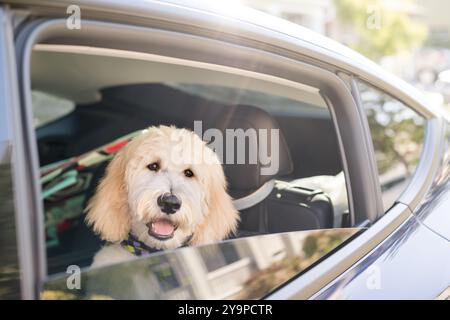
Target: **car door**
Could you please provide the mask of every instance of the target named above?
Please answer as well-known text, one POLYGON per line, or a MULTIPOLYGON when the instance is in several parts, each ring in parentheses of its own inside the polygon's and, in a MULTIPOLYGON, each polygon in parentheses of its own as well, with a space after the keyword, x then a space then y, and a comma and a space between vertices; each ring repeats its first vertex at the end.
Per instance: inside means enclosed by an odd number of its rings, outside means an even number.
MULTIPOLYGON (((34 45, 75 45, 81 47, 89 45, 111 50, 125 50, 142 59, 145 53, 155 56, 167 63, 217 71, 224 73, 238 73, 247 79, 253 78, 300 90, 309 86, 317 89, 330 110, 334 133, 337 137, 339 157, 342 161, 344 184, 348 194, 348 225, 354 228, 341 231, 348 235, 336 243, 347 243, 317 265, 304 268, 303 272, 291 273, 290 277, 270 286, 270 290, 253 297, 261 297, 278 288, 271 297, 293 297, 308 298, 334 279, 369 252, 407 219, 411 213, 406 204, 398 203, 384 214, 369 131, 364 119, 364 110, 356 101, 352 84, 334 65, 316 59, 312 62, 286 50, 279 52, 270 47, 267 34, 290 43, 294 40, 265 29, 259 29, 258 39, 267 43, 263 48, 241 37, 236 43, 224 35, 216 35, 217 38, 205 37, 200 30, 185 30, 183 26, 175 23, 177 30, 168 30, 164 24, 152 28, 130 21, 126 24, 113 18, 108 23, 85 19, 81 31, 68 30, 64 19, 47 18, 41 21, 32 21, 23 26, 16 43, 20 66, 20 76, 22 92, 22 124, 27 135, 24 141, 31 158, 26 167, 30 175, 27 181, 31 188, 29 194, 34 206, 27 211, 29 216, 24 225, 34 231, 23 241, 33 248, 32 264, 35 268, 27 272, 28 296, 38 297, 40 293, 35 289, 42 285, 50 290, 55 286, 67 294, 67 278, 81 270, 72 267, 67 274, 50 274, 45 266, 48 262, 45 251, 44 205, 41 200, 43 195, 39 177, 39 156, 33 124, 30 65, 34 45), (350 237, 357 232, 358 238, 350 237), (281 287, 288 280, 293 280, 281 287), (345 242, 349 238, 353 241, 345 242)), ((124 267, 131 271, 136 264, 154 262, 155 269, 149 275, 151 281, 159 281, 159 286, 176 288, 178 280, 171 276, 179 271, 170 271, 172 267, 170 257, 183 252, 195 252, 207 261, 209 256, 216 256, 220 260, 241 265, 258 263, 256 258, 252 261, 223 244, 209 249, 181 249, 171 253, 160 255, 131 263, 124 263, 113 272, 122 272, 124 267), (158 280, 159 272, 168 276, 158 280)), ((208 262, 203 262, 205 271, 198 275, 200 283, 204 283, 204 278, 218 270, 208 262)), ((171 14, 192 18, 189 8, 174 10, 171 14)), ((239 243, 249 243, 241 246, 250 246, 252 242, 251 236, 248 240, 230 240, 239 247, 239 243)), ((302 43, 295 43, 299 53, 307 51, 302 43)), ((164 296, 150 291, 144 293, 158 297, 164 296)), ((61 298, 77 298, 76 294, 68 294, 61 298)), ((280 250, 278 258, 283 258, 287 251, 280 250)), ((236 22, 243 31, 249 26, 236 22)), ((257 248, 256 252, 264 257, 264 250, 257 248)), ((89 278, 92 271, 87 270, 82 274, 89 278)), ((175 18, 167 16, 154 22, 175 18)), ((302 233, 299 238, 306 239, 308 234, 302 233)), ((70 288, 77 288, 76 280, 70 288)), ((165 8, 166 4, 161 3, 159 9, 165 8)), ((316 261, 331 250, 326 250, 316 261)), ((216 296, 225 295, 224 289, 216 296)), ((164 15, 164 10, 154 12, 164 15)), ((220 268, 226 267, 227 263, 223 263, 220 268)), ((253 241, 259 242, 258 235, 253 241)))
MULTIPOLYGON (((38 169, 39 165, 36 163, 28 163, 34 170, 39 170, 45 174, 40 178, 42 179, 37 179, 34 183, 39 182, 37 181, 42 181, 42 185, 37 187, 43 188, 40 190, 38 190, 37 194, 35 194, 36 199, 45 199, 38 204, 37 204, 33 211, 37 218, 42 224, 42 219, 45 211, 45 217, 46 217, 44 221, 46 226, 44 231, 46 232, 45 237, 46 241, 44 243, 44 238, 43 234, 37 235, 36 244, 39 244, 40 248, 39 251, 45 250, 47 247, 47 253, 43 255, 39 258, 42 264, 48 266, 47 270, 44 269, 44 273, 47 274, 40 278, 42 280, 37 280, 38 282, 47 279, 51 282, 48 283, 54 283, 51 280, 53 276, 57 276, 54 274, 55 270, 58 270, 59 274, 58 278, 62 277, 61 276, 60 272, 63 271, 64 278, 67 278, 67 274, 64 271, 70 271, 73 269, 67 269, 75 265, 64 261, 73 261, 71 260, 64 260, 68 257, 71 259, 75 256, 73 253, 69 255, 68 254, 56 256, 54 257, 58 259, 52 259, 53 252, 57 252, 62 249, 59 247, 53 248, 54 242, 50 241, 49 240, 54 232, 54 229, 50 229, 49 221, 49 217, 53 217, 59 213, 64 211, 64 214, 71 212, 69 209, 74 207, 69 207, 76 204, 71 204, 67 202, 68 207, 62 207, 58 207, 53 204, 60 198, 65 200, 69 191, 71 190, 67 188, 66 182, 70 184, 70 179, 73 179, 71 175, 68 174, 71 172, 63 173, 65 174, 57 177, 63 179, 56 184, 56 181, 49 183, 47 172, 49 168, 44 166, 38 169), (61 186, 66 186, 60 188, 58 183, 62 183, 61 186), (56 197, 55 193, 59 192, 56 197)), ((23 68, 24 72, 22 76, 24 92, 23 101, 26 106, 27 102, 33 102, 32 95, 30 101, 29 82, 33 79, 30 75, 30 61, 45 61, 38 59, 39 60, 34 59, 34 60, 30 59, 31 51, 33 47, 37 47, 38 49, 36 52, 38 57, 44 56, 42 54, 44 46, 43 45, 39 46, 34 46, 30 44, 37 40, 41 31, 47 30, 47 27, 51 25, 57 25, 62 28, 61 30, 69 36, 73 35, 78 36, 78 35, 67 31, 65 28, 64 21, 58 20, 51 20, 47 21, 40 22, 34 22, 23 29, 21 35, 18 36, 18 50, 22 50, 20 56, 23 60, 21 61, 24 63, 23 68)), ((118 24, 105 26, 94 21, 90 22, 86 21, 84 23, 84 28, 89 29, 89 24, 91 24, 92 30, 96 29, 102 32, 105 32, 105 35, 111 35, 111 30, 117 29, 127 30, 133 34, 134 34, 134 30, 125 25, 120 25, 118 24)), ((46 104, 52 104, 52 108, 64 108, 54 99, 49 100, 45 100, 46 104), (55 102, 49 102, 53 100, 55 102)), ((148 29, 144 29, 139 32, 144 32, 140 35, 138 34, 139 37, 143 37, 144 33, 151 32, 160 32, 157 30, 148 29)), ((80 180, 80 183, 74 183, 74 190, 78 192, 78 186, 84 186, 84 180, 80 180)), ((202 273, 203 277, 210 273, 215 271, 210 269, 213 267, 208 267, 209 263, 207 261, 206 265, 207 270, 212 272, 206 272, 202 273)), ((209 255, 213 254, 220 257, 220 250, 214 249, 216 250, 208 250, 210 251, 209 255)), ((358 217, 350 219, 352 221, 364 220, 368 217, 360 215, 358 217)), ((215 42, 211 42, 205 39, 203 41, 205 45, 198 47, 201 48, 207 48, 206 46, 209 42, 211 45, 215 45, 215 42)), ((30 107, 36 111, 39 106, 38 102, 34 101, 33 105, 29 105, 28 108, 30 107)), ((50 46, 47 52, 51 52, 48 54, 55 56, 55 50, 51 49, 55 47, 50 46)), ((106 122, 112 114, 112 109, 107 117, 106 114, 102 120, 106 122)), ((145 38, 140 38, 142 39, 135 43, 146 43, 145 39, 149 39, 147 35, 145 38)), ((47 75, 51 74, 51 72, 47 72, 44 74, 42 74, 42 77, 38 78, 37 82, 38 81, 47 75)), ((247 260, 247 264, 253 265, 254 264, 253 260, 245 259, 243 260, 247 260)), ((110 81, 115 79, 115 77, 107 77, 104 81, 110 81)), ((344 175, 340 175, 339 178, 345 185, 344 175)), ((170 261, 163 260, 162 264, 166 265, 170 265, 170 261)), ((178 41, 171 41, 172 45, 178 45, 181 43, 178 41)), ((182 62, 187 65, 190 64, 194 62, 185 60, 182 62)), ((49 67, 55 64, 56 59, 53 59, 51 64, 48 64, 49 67)), ((30 134, 35 136, 34 129, 29 127, 31 130, 30 134)), ((82 179, 85 174, 84 172, 77 176, 82 179)), ((87 166, 85 165, 79 165, 74 166, 70 167, 80 167, 82 168, 87 166)), ((327 72, 327 76, 336 79, 332 74, 328 73, 327 72)), ((243 69, 237 69, 235 65, 236 72, 243 72, 243 69)), ((57 230, 61 230, 62 224, 57 225, 57 230)), ((344 195, 344 203, 347 207, 347 199, 344 195)), ((230 259, 228 254, 226 254, 223 259, 228 260, 226 259, 230 259)), ((181 35, 173 34, 173 32, 170 36, 180 37, 181 35)), ((82 35, 88 35, 92 33, 88 31, 82 35)), ((109 58, 106 57, 101 60, 108 61, 109 58)), ((66 119, 63 113, 60 119, 66 119)), ((32 147, 35 148, 35 156, 37 152, 36 145, 32 147)), ((78 250, 77 252, 78 256, 83 253, 78 250)), ((81 268, 82 266, 76 263, 75 266, 81 268)), ((93 156, 88 156, 87 159, 93 159, 93 156)), ((326 104, 324 102, 322 108, 326 108, 326 104)), ((283 256, 283 252, 280 252, 279 257, 283 256)), ((97 122, 96 126, 100 126, 102 124, 97 122)), ((156 294, 150 291, 146 294, 156 294)), ((235 62, 242 63, 238 60, 232 60, 235 62)), ((182 35, 185 39, 189 35, 182 35)), ((204 94, 197 91, 197 95, 204 94)), ((354 123, 355 127, 359 127, 357 123, 354 123)), ((71 141, 72 145, 78 141, 71 141)), ((123 60, 122 63, 127 63, 127 60, 123 60)), ((225 75, 220 76, 220 78, 218 74, 217 80, 225 75)), ((81 158, 77 158, 76 157, 77 161, 81 161, 81 158)), ((131 265, 125 264, 124 267, 126 266, 131 267, 131 265)), ((39 82, 33 86, 35 87, 38 86, 39 82)), ((96 106, 92 106, 93 110, 95 110, 96 106)), ((36 123, 36 121, 32 121, 28 123, 36 123)), ((33 140, 37 141, 36 137, 33 137, 33 140)), ((45 227, 41 225, 41 231, 45 227)), ((82 273, 87 275, 90 271, 86 271, 87 273, 82 273)), ((314 94, 319 98, 321 97, 315 93, 314 94)), ((240 265, 244 263, 243 261, 240 261, 240 265)), ((44 84, 48 84, 48 81, 45 81, 44 84)), ((150 37, 153 39, 157 39, 156 37, 150 37)), ((330 116, 328 121, 332 121, 330 116)), ((135 296, 130 293, 130 297, 135 296)), ((122 39, 119 43, 123 44, 122 39)), ((194 42, 198 41, 193 38, 194 42)), ((353 201, 351 206, 354 207, 353 201)), ((82 211, 74 211, 77 213, 82 211)), ((162 266, 158 266, 158 268, 162 268, 162 266)), ((190 42, 185 41, 190 45, 190 42)), ((224 47, 221 47, 222 52, 224 47)), ((61 64, 60 68, 64 67, 61 64)), ((56 112, 51 113, 56 115, 56 112)), ((68 224, 63 224, 65 227, 68 224)), ((166 280, 169 281, 176 281, 174 280, 166 280)), ((84 54, 83 56, 85 59, 86 57, 84 54)), ((169 68, 167 65, 165 69, 169 68)), ((122 124, 124 119, 122 117, 122 124)), ((204 57, 204 54, 200 55, 204 57)), ((167 59, 173 59, 172 57, 167 59)), ((267 106, 268 109, 271 106, 267 106)), ((334 155, 338 157, 338 154, 334 155)), ((363 161, 358 163, 364 163, 363 161)), ((78 174, 75 171, 74 174, 78 174)), ((342 211, 345 211, 345 207, 342 211)), ((341 231, 345 233, 345 230, 341 231)), ((90 253, 91 257, 93 253, 90 253)), ((232 259, 233 262, 237 262, 232 259)), ((48 138, 46 141, 49 142, 48 138)), ((156 47, 153 45, 154 49, 156 47)), ((182 53, 180 50, 178 52, 182 53)), ((56 51, 57 53, 61 51, 56 51)), ((100 64, 104 62, 99 62, 100 64)), ((84 110, 84 115, 86 112, 84 110)), ((132 120, 135 122, 137 120, 132 120)), ((58 160, 63 160, 62 158, 58 160)), ((91 162, 93 160, 88 160, 91 162)), ((364 210, 360 212, 365 212, 364 210)), ((263 255, 265 253, 260 253, 263 255)), ((76 261, 81 261, 80 259, 76 261)), ((184 270, 180 272, 185 272, 184 270)), ((148 295, 144 297, 149 297, 148 295)), ((295 143, 295 140, 292 141, 295 143)), ((107 70, 111 70, 110 68, 107 70)), ((69 113, 73 111, 69 111, 69 113)), ((76 82, 79 83, 83 82, 76 82)), ((270 111, 269 109, 266 110, 270 111)), ((110 143, 114 144, 113 142, 110 143)), ((177 63, 180 64, 180 62, 177 63)), ((70 65, 71 64, 65 64, 70 65)), ((153 64, 150 65, 153 66, 153 64)), ((30 109, 27 110, 30 111, 30 109)))
MULTIPOLYGON (((356 241, 360 240, 379 226, 391 231, 385 234, 380 244, 359 259, 357 263, 329 283, 324 282, 324 287, 310 297, 314 299, 445 299, 445 293, 450 281, 448 273, 449 263, 447 255, 443 254, 449 247, 449 242, 442 234, 422 223, 423 216, 429 215, 436 221, 446 222, 440 210, 430 210, 430 203, 441 203, 437 206, 447 207, 446 201, 442 198, 438 199, 432 196, 436 187, 445 190, 448 183, 445 166, 447 152, 445 130, 446 124, 441 122, 437 115, 426 112, 419 106, 412 107, 413 103, 405 103, 398 97, 394 97, 395 88, 390 88, 390 92, 378 88, 355 76, 352 80, 355 90, 356 99, 365 110, 369 131, 377 158, 377 167, 386 214, 356 241), (384 224, 388 217, 397 219, 404 213, 405 221, 392 229, 384 224), (405 142, 408 146, 408 158, 399 159, 406 156, 405 149, 399 146, 405 142), (404 161, 404 171, 397 166, 400 161, 404 161), (393 152, 391 158, 382 155, 386 152, 393 152)), ((303 297, 300 288, 308 286, 308 281, 303 282, 299 279, 297 284, 293 283, 273 295, 272 298, 291 297, 303 297)), ((323 263, 324 267, 338 257, 339 253, 323 263)), ((311 272, 310 282, 319 276, 311 272)))
POLYGON ((445 291, 450 283, 448 271, 449 261, 444 253, 449 247, 449 241, 439 233, 423 224, 417 212, 425 212, 437 220, 441 217, 443 224, 445 220, 439 211, 428 210, 430 201, 446 207, 446 200, 431 196, 439 185, 445 189, 448 182, 443 168, 446 164, 445 155, 448 151, 446 145, 445 129, 439 133, 439 117, 422 115, 420 109, 415 109, 385 91, 357 79, 358 93, 360 101, 366 112, 373 142, 378 161, 377 165, 384 203, 386 210, 397 203, 407 204, 413 214, 410 218, 356 265, 313 297, 319 299, 331 298, 342 299, 443 299, 445 291), (433 176, 440 182, 427 187, 427 179, 431 180, 433 176), (379 154, 394 151, 391 158, 379 154), (398 167, 398 162, 403 162, 403 170, 398 167), (429 145, 440 146, 433 150, 429 145), (401 147, 402 143, 408 145, 406 149, 401 147), (424 166, 424 162, 428 164, 428 168, 424 166), (440 164, 433 167, 436 162, 440 164))

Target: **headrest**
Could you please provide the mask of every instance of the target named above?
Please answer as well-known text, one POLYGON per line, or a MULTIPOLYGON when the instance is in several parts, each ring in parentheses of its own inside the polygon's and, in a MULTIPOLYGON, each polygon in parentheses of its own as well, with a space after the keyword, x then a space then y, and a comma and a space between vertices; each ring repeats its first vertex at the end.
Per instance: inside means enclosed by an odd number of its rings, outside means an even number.
POLYGON ((291 173, 293 169, 292 159, 285 138, 276 121, 265 111, 256 107, 247 105, 233 105, 226 109, 222 117, 217 124, 217 128, 222 131, 224 139, 223 152, 222 158, 225 172, 231 192, 233 196, 243 196, 239 191, 250 191, 259 188, 265 183, 275 178, 291 173), (233 131, 236 136, 237 129, 242 129, 240 133, 247 133, 245 140, 245 156, 243 164, 238 162, 237 149, 239 144, 237 139, 231 134, 233 131), (227 161, 227 153, 231 151, 234 153, 228 156, 231 160, 234 154, 234 162, 227 161), (227 150, 226 143, 230 143, 229 139, 233 140, 232 143, 233 147, 227 150), (254 141, 256 136, 257 143, 249 144, 251 134, 254 141), (249 164, 251 158, 251 154, 256 160, 249 164), (272 159, 272 163, 267 161, 272 159))

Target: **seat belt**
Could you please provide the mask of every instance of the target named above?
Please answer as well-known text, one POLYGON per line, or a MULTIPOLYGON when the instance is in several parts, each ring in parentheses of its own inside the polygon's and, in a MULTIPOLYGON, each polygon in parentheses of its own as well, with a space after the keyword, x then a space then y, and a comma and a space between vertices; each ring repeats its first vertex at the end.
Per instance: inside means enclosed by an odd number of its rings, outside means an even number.
POLYGON ((273 189, 275 185, 275 180, 271 179, 265 183, 259 188, 250 194, 244 197, 237 199, 233 200, 234 207, 239 211, 252 207, 261 202, 269 196, 273 189))

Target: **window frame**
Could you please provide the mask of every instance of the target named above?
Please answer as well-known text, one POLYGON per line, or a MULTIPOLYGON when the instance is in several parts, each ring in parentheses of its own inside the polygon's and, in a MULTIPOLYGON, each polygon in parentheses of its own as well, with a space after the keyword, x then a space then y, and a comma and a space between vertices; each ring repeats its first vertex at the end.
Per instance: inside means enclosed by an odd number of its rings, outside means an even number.
POLYGON ((20 120, 14 110, 19 110, 19 91, 14 46, 13 23, 8 9, 3 6, 0 9, 0 45, 0 92, 0 181, 0 189, 1 199, 0 210, 2 211, 0 215, 1 225, 7 228, 12 226, 14 230, 9 230, 7 240, 1 244, 3 252, 0 263, 0 269, 3 269, 3 262, 11 269, 18 269, 9 272, 5 293, 0 295, 0 299, 17 299, 25 296, 25 292, 30 291, 30 279, 23 272, 23 265, 30 258, 18 249, 24 246, 23 237, 19 234, 20 224, 25 222, 25 216, 18 214, 27 210, 28 202, 19 202, 19 196, 16 190, 21 187, 25 180, 25 176, 22 170, 24 162, 22 157, 25 153, 24 146, 15 144, 16 139, 21 139, 20 120))
POLYGON ((139 44, 138 50, 221 67, 229 68, 254 75, 267 75, 285 80, 287 74, 299 80, 289 80, 320 88, 321 93, 329 107, 336 130, 348 190, 350 211, 354 215, 359 215, 358 222, 362 223, 366 221, 361 215, 375 221, 380 214, 381 195, 377 187, 377 177, 370 164, 374 160, 367 142, 367 133, 361 124, 361 114, 346 82, 336 75, 337 70, 334 72, 305 61, 301 56, 290 51, 275 53, 255 47, 251 41, 238 45, 228 42, 171 31, 152 28, 145 28, 128 25, 88 20, 83 21, 83 30, 88 30, 90 38, 86 35, 81 36, 66 29, 64 19, 34 20, 23 28, 17 38, 16 47, 19 64, 19 75, 21 82, 23 129, 26 135, 19 143, 26 141, 30 161, 25 165, 30 173, 29 201, 32 206, 22 214, 29 215, 26 228, 32 228, 33 220, 37 228, 26 242, 35 244, 23 249, 28 253, 34 252, 28 275, 34 285, 29 288, 26 297, 39 297, 39 287, 46 277, 46 256, 44 248, 43 209, 40 198, 39 169, 34 128, 32 124, 31 95, 29 72, 31 49, 34 44, 43 41, 54 43, 71 41, 88 42, 95 38, 96 47, 111 44, 112 38, 98 36, 103 32, 110 31, 110 27, 121 28, 122 33, 114 33, 114 42, 129 51, 130 41, 139 44), (150 32, 155 38, 150 38, 165 45, 160 47, 151 46, 148 42, 150 32), (256 56, 261 63, 257 66, 253 65, 247 61, 254 61, 256 56), (201 62, 195 53, 203 51, 201 62), (357 197, 354 197, 354 190, 362 190, 357 197), (238 60, 232 60, 233 56, 239 56, 238 60), (361 141, 355 137, 366 137, 361 141), (189 36, 191 41, 184 41, 189 36), (153 50, 144 47, 149 45, 153 50), (199 46, 199 41, 205 45, 199 46), (180 50, 181 46, 186 51, 180 50))

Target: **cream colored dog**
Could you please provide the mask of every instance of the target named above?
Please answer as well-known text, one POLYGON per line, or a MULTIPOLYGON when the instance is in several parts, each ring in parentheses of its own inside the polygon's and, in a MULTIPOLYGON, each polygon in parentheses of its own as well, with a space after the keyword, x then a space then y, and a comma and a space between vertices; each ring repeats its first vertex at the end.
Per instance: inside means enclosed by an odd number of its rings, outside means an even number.
POLYGON ((105 240, 111 243, 100 250, 94 258, 93 267, 134 259, 135 255, 122 244, 131 236, 145 247, 160 250, 172 249, 185 245, 198 245, 222 240, 235 231, 239 217, 226 190, 226 181, 222 167, 216 155, 195 133, 185 129, 177 129, 173 127, 161 126, 150 128, 130 142, 117 153, 107 168, 105 176, 98 186, 97 191, 88 206, 87 222, 105 240))

